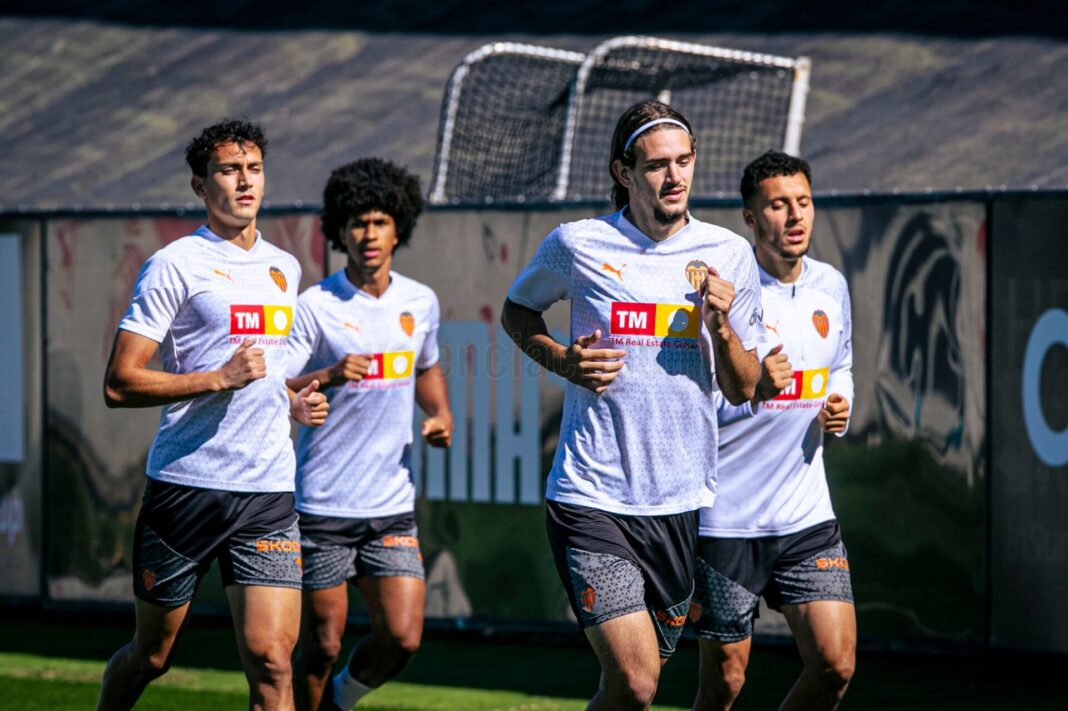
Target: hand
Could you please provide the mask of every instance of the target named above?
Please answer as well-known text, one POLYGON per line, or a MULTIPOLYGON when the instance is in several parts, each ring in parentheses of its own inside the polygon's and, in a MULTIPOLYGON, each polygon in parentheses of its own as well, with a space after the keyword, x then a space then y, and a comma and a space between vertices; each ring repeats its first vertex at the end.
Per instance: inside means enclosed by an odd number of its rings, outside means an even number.
POLYGON ((617 377, 624 364, 625 351, 618 349, 592 349, 588 347, 601 339, 601 332, 598 328, 592 333, 578 338, 566 351, 558 373, 572 382, 599 394, 604 392, 617 377))
POLYGON ((735 296, 735 291, 732 283, 720 278, 717 271, 713 267, 709 267, 707 276, 702 288, 702 294, 704 306, 706 323, 710 332, 714 333, 727 324, 727 318, 735 296))
POLYGON ((438 415, 439 416, 428 417, 422 424, 421 433, 428 444, 434 447, 450 447, 453 425, 452 416, 438 415))
POLYGON ((290 409, 292 418, 299 423, 308 426, 320 426, 325 422, 329 408, 329 404, 325 395, 317 390, 320 384, 318 380, 312 380, 308 385, 298 392, 291 398, 290 409))
POLYGON ((845 398, 836 393, 832 393, 828 397, 823 408, 819 412, 817 419, 823 430, 829 433, 839 433, 844 432, 848 423, 850 411, 850 404, 845 398))
POLYGON ((252 348, 255 343, 254 339, 246 338, 233 354, 229 360, 220 371, 222 386, 222 390, 237 390, 243 388, 251 382, 266 377, 266 367, 263 348, 252 348))
POLYGON ((358 382, 362 381, 368 372, 371 360, 369 356, 365 355, 347 354, 327 370, 328 378, 324 384, 327 388, 342 385, 347 381, 358 382))
POLYGON ((756 385, 756 401, 763 401, 772 400, 781 392, 793 382, 793 368, 786 354, 781 352, 783 348, 783 344, 778 344, 765 357, 762 362, 761 376, 756 385))

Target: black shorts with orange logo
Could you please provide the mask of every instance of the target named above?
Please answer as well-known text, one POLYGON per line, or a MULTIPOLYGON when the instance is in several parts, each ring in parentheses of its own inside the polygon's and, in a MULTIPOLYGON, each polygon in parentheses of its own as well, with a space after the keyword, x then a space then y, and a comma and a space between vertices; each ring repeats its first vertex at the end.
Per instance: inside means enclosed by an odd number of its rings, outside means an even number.
POLYGON ((424 569, 414 512, 379 518, 354 519, 302 513, 300 521, 301 538, 304 555, 303 589, 311 590, 331 588, 358 577, 405 577, 424 578, 424 569))
POLYGON ((758 616, 759 597, 763 596, 771 609, 779 610, 784 605, 793 605, 825 600, 853 602, 848 559, 837 522, 831 520, 789 535, 748 539, 703 537, 699 538, 696 582, 692 615, 696 636, 726 643, 740 641, 753 635, 753 619, 758 616))
POLYGON ((197 488, 163 482, 149 478, 135 530, 133 564, 135 595, 144 601, 163 606, 178 606, 190 601, 213 560, 218 559, 224 585, 258 585, 299 588, 302 574, 301 550, 293 492, 249 493, 197 488))
POLYGON ((633 612, 649 610, 657 635, 660 655, 666 659, 674 652, 687 618, 693 586, 698 517, 697 511, 665 516, 624 516, 586 507, 547 501, 547 530, 556 566, 572 608, 582 628, 593 626, 633 612))

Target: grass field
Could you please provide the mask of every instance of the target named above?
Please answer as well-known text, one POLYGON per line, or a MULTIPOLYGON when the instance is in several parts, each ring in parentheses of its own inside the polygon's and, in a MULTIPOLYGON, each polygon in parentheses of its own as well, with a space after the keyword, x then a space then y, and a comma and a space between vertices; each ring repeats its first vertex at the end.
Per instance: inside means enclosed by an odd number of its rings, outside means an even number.
MULTIPOLYGON (((597 681, 597 665, 581 638, 521 641, 431 634, 403 676, 366 698, 360 708, 398 711, 582 710, 597 681)), ((1068 709, 1068 695, 1059 676, 1068 670, 1068 658, 995 654, 920 654, 862 650, 858 657, 858 671, 842 709, 1006 709, 1068 709)), ((94 704, 104 660, 128 638, 133 626, 70 624, 70 620, 19 619, 6 613, 0 617, 0 684, 4 690, 2 708, 22 711, 88 709, 94 704)), ((137 708, 184 711, 245 708, 247 696, 231 631, 214 620, 195 620, 186 634, 172 671, 149 687, 137 708)), ((747 685, 736 709, 774 709, 800 669, 792 646, 757 643, 747 685)), ((688 709, 695 687, 697 652, 694 642, 684 640, 676 657, 665 669, 655 709, 688 709)), ((358 636, 351 633, 346 640, 350 645, 358 636)))

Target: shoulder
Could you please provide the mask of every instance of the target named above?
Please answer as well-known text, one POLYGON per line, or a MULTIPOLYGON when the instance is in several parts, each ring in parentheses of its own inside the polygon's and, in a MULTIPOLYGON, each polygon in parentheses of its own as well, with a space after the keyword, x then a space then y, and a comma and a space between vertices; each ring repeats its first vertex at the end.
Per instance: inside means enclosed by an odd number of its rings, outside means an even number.
POLYGON ((805 256, 804 260, 805 266, 810 274, 809 280, 814 288, 827 292, 835 297, 848 296, 848 284, 843 274, 835 267, 825 262, 805 256))
POLYGON ((264 255, 266 258, 283 262, 288 266, 299 271, 301 270, 300 264, 296 257, 290 253, 263 239, 263 245, 264 255))
POLYGON ((618 220, 618 212, 613 214, 584 219, 560 224, 549 236, 550 238, 555 235, 565 245, 573 248, 582 241, 591 238, 619 233, 618 220))
POLYGON ((392 288, 397 288, 403 300, 413 304, 423 304, 433 308, 438 304, 438 298, 435 291, 429 286, 421 282, 393 271, 392 275, 394 282, 392 288))

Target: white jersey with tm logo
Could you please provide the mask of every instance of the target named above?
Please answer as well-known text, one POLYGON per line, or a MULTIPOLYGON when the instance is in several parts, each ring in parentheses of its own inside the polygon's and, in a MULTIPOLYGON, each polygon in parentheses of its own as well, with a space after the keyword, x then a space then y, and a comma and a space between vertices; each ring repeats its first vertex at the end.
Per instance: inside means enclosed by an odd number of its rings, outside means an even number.
POLYGON ((804 256, 801 275, 795 283, 783 284, 760 268, 767 349, 781 343, 794 369, 793 382, 776 399, 761 404, 755 415, 720 426, 720 474, 716 506, 701 511, 699 535, 724 538, 746 538, 791 534, 834 518, 823 462, 824 434, 816 418, 828 396, 835 392, 853 404, 850 298, 844 276, 828 264, 804 256))
POLYGON ((759 283, 752 250, 741 236, 691 217, 684 229, 658 243, 638 230, 621 211, 608 216, 564 224, 549 234, 507 295, 514 303, 541 312, 558 300, 571 300, 571 340, 600 328, 603 338, 595 347, 626 350, 625 367, 602 395, 567 382, 560 439, 547 484, 547 499, 628 515, 665 515, 692 511, 715 500, 717 422, 713 394, 717 389, 710 337, 703 324, 699 289, 710 267, 735 287, 736 295, 728 319, 747 350, 754 348, 763 336, 759 283))
POLYGON ((297 474, 296 507, 301 512, 345 518, 374 518, 413 512, 415 491, 410 469, 416 373, 438 363, 439 303, 432 289, 392 271, 389 288, 377 298, 355 287, 342 269, 300 295, 294 328, 290 340, 289 377, 334 365, 347 354, 370 356, 368 374, 359 382, 350 382, 324 390, 330 401, 330 415, 321 427, 300 427, 297 439, 297 474))
POLYGON ((286 345, 292 324, 301 274, 300 265, 293 256, 264 241, 258 233, 253 247, 246 251, 201 226, 193 235, 181 238, 155 253, 143 266, 135 284, 131 303, 118 328, 158 341, 165 372, 179 374, 217 370, 227 363, 244 339, 252 339, 263 350, 268 374, 238 390, 208 394, 163 406, 159 430, 148 456, 147 475, 155 479, 185 486, 243 492, 273 492, 294 490, 294 454, 289 435, 289 401, 285 385, 286 345))

